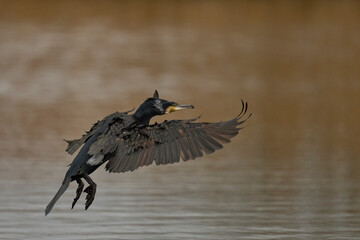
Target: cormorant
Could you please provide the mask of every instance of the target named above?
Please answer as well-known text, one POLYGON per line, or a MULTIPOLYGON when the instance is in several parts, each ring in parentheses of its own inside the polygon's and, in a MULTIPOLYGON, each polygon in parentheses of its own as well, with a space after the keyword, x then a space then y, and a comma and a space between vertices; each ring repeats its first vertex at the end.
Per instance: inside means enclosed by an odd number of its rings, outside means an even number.
POLYGON ((231 120, 214 123, 202 122, 193 122, 199 118, 184 120, 177 120, 165 121, 161 123, 149 124, 151 118, 157 115, 162 115, 183 109, 193 109, 194 105, 184 105, 162 99, 160 99, 157 90, 152 97, 143 102, 134 114, 130 115, 131 110, 127 112, 116 112, 95 123, 80 139, 72 140, 65 140, 68 144, 66 151, 71 155, 84 144, 78 154, 70 165, 60 188, 45 210, 45 216, 49 213, 56 202, 67 189, 71 181, 75 181, 79 184, 72 205, 73 209, 83 190, 84 184, 81 179, 85 179, 89 185, 83 192, 87 192, 85 210, 92 204, 96 191, 96 185, 89 176, 93 172, 106 161, 106 170, 110 172, 122 172, 133 171, 142 166, 150 165, 154 162, 158 165, 179 162, 181 157, 184 161, 203 156, 203 153, 209 154, 222 148, 224 143, 229 143, 231 138, 237 135, 241 127, 237 127, 245 122, 251 115, 241 121, 247 111, 247 104, 242 101, 242 109, 240 114, 231 120))

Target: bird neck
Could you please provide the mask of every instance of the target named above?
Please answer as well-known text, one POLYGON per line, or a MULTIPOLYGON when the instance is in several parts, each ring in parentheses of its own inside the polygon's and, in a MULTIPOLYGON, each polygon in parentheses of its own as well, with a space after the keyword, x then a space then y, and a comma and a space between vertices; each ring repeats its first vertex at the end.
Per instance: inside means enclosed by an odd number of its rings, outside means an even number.
POLYGON ((150 110, 152 109, 150 108, 149 108, 143 104, 142 104, 133 115, 133 116, 138 123, 139 124, 146 125, 150 123, 151 118, 155 116, 154 112, 150 110))

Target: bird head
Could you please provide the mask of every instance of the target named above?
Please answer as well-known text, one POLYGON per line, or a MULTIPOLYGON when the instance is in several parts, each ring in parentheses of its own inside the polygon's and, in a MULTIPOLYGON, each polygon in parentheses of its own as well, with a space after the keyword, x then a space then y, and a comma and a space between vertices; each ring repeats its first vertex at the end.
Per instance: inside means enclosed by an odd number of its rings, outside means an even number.
POLYGON ((157 91, 156 89, 152 97, 147 99, 137 110, 134 115, 135 117, 139 119, 150 120, 151 117, 158 115, 163 115, 169 113, 170 113, 184 109, 193 109, 194 107, 193 105, 181 104, 175 103, 177 102, 169 101, 164 99, 160 99, 157 91))
POLYGON ((181 104, 175 103, 177 102, 169 101, 164 99, 160 99, 159 96, 158 92, 159 91, 155 90, 153 97, 146 100, 148 106, 152 108, 153 112, 157 114, 155 115, 162 115, 170 113, 184 109, 193 109, 194 107, 193 105, 181 104))

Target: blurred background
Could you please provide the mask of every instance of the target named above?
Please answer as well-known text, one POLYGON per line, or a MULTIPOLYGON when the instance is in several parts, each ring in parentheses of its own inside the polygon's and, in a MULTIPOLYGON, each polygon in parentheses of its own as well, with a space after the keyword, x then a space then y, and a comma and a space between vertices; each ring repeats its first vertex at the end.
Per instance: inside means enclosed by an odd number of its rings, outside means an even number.
MULTIPOLYGON (((314 239, 358 239, 360 235, 360 176, 359 149, 360 33, 360 3, 356 1, 1 1, 0 13, 0 239, 314 239), (57 190, 73 157, 65 153, 66 144, 62 139, 78 138, 98 120, 115 111, 126 111, 141 104, 156 88, 162 98, 195 105, 196 109, 167 115, 165 119, 183 119, 202 115, 201 121, 217 121, 231 119, 241 110, 240 98, 246 100, 253 115, 238 136, 222 150, 199 160, 167 166, 142 168, 132 173, 108 174, 101 168, 92 175, 99 189, 95 201, 88 211, 83 211, 84 195, 74 210, 70 210, 77 184, 72 184, 47 218, 42 215, 45 207, 57 190)), ((163 121, 165 117, 155 117, 154 121, 163 121)))

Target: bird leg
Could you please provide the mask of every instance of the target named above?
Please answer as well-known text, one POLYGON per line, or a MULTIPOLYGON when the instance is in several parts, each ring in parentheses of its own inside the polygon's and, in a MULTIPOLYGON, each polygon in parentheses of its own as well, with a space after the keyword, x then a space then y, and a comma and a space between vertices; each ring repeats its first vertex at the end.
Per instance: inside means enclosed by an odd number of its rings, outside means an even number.
POLYGON ((82 182, 80 178, 76 180, 78 184, 78 187, 76 191, 76 196, 73 201, 72 205, 72 209, 73 209, 75 205, 78 200, 79 199, 84 187, 84 183, 82 182))
POLYGON ((83 178, 89 183, 89 186, 83 191, 87 193, 88 193, 86 197, 85 210, 87 210, 92 203, 95 197, 96 189, 97 186, 95 182, 93 182, 91 178, 87 175, 89 174, 84 174, 83 178))

